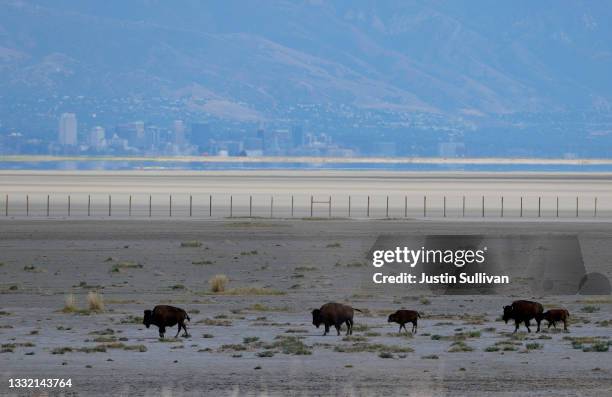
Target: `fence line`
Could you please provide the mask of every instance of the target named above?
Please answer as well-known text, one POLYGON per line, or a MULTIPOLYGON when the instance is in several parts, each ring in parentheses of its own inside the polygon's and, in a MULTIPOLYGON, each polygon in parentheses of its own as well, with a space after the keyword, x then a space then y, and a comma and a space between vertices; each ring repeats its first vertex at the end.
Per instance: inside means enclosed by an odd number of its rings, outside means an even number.
POLYGON ((489 195, 467 196, 452 196, 437 194, 423 194, 422 199, 422 211, 418 213, 418 195, 347 195, 346 202, 331 195, 323 196, 309 195, 309 201, 301 200, 305 195, 259 195, 209 194, 204 195, 182 194, 168 194, 166 205, 159 201, 160 195, 148 194, 148 206, 143 203, 147 195, 107 194, 106 212, 99 206, 105 204, 102 194, 28 194, 4 194, 4 217, 34 216, 43 217, 74 216, 121 217, 146 217, 163 216, 165 210, 168 217, 211 218, 235 217, 304 218, 326 217, 331 218, 335 216, 351 218, 472 218, 476 217, 487 218, 612 218, 612 194, 602 198, 597 196, 559 196, 527 195, 493 196, 489 195), (479 199, 479 203, 475 205, 474 199, 479 199))

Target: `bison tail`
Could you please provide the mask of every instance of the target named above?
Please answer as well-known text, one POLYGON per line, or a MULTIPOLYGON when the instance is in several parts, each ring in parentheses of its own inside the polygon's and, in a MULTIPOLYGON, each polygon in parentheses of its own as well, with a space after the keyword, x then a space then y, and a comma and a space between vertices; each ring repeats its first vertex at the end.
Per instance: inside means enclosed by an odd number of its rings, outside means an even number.
POLYGON ((417 312, 417 317, 420 318, 421 318, 421 316, 419 312, 417 312))
POLYGON ((186 318, 189 322, 191 320, 188 314, 186 312, 186 318))
POLYGON ((358 312, 363 313, 362 310, 355 308, 353 308, 354 310, 358 312))

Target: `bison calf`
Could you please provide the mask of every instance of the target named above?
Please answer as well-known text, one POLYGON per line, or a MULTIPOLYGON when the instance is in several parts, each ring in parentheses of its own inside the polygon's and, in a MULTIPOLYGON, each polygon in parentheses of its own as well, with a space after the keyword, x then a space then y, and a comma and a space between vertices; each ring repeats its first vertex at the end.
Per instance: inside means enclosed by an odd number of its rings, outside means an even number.
POLYGON ((189 336, 187 329, 184 323, 186 318, 190 322, 190 318, 184 310, 176 307, 165 305, 158 305, 152 310, 144 310, 144 316, 143 323, 148 329, 151 324, 158 326, 159 330, 159 335, 162 339, 164 336, 166 327, 171 327, 178 324, 178 329, 175 338, 179 335, 181 328, 185 331, 183 335, 185 337, 189 336))
POLYGON ((394 322, 400 324, 399 333, 403 327, 405 331, 408 332, 405 326, 405 324, 409 322, 412 323, 412 333, 417 333, 417 326, 418 320, 421 316, 417 311, 409 310, 402 310, 404 309, 396 311, 396 312, 388 316, 388 323, 394 322))
POLYGON ((552 309, 547 311, 540 315, 540 320, 545 319, 548 323, 548 329, 552 324, 556 329, 556 322, 563 322, 565 331, 568 331, 567 325, 568 317, 569 319, 569 314, 568 310, 564 309, 552 309))
POLYGON ((528 332, 531 332, 529 327, 531 319, 535 319, 537 323, 537 328, 536 332, 540 331, 541 316, 543 312, 543 307, 540 303, 536 302, 521 300, 512 302, 512 304, 504 307, 503 319, 507 324, 510 319, 514 319, 515 323, 515 329, 513 333, 516 333, 519 328, 520 323, 524 322, 528 332))
POLYGON ((352 334, 354 310, 361 312, 359 309, 354 309, 349 306, 337 303, 328 303, 323 305, 320 309, 316 309, 312 311, 313 323, 318 329, 322 323, 325 327, 324 337, 328 333, 331 325, 335 326, 338 335, 340 335, 341 324, 346 323, 347 327, 347 336, 352 334))

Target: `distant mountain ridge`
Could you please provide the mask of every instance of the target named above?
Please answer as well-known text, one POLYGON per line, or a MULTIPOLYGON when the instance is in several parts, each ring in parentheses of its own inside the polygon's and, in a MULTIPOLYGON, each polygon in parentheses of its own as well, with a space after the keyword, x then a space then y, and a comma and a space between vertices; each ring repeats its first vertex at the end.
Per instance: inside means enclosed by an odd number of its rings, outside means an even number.
POLYGON ((465 115, 566 111, 577 109, 610 111, 612 104, 612 4, 604 2, 554 1, 505 3, 482 1, 451 2, 435 1, 356 1, 338 2, 316 1, 232 1, 220 2, 135 0, 131 1, 0 1, 0 88, 4 96, 90 95, 103 98, 129 96, 187 98, 191 110, 229 119, 252 121, 285 117, 286 108, 295 104, 346 104, 359 109, 382 109, 465 115))

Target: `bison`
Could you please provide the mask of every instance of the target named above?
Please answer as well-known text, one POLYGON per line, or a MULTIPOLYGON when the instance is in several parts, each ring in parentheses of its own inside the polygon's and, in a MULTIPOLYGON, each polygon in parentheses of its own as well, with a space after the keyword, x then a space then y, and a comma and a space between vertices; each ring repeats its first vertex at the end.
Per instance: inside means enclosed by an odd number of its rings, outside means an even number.
POLYGON ((563 322, 564 326, 564 331, 568 331, 567 325, 568 317, 569 319, 569 314, 568 310, 564 309, 551 309, 540 315, 540 321, 543 319, 548 322, 548 329, 552 324, 556 329, 556 322, 563 322))
POLYGON ((346 335, 352 335, 354 310, 361 312, 361 310, 353 308, 349 306, 337 303, 328 303, 323 305, 320 309, 315 309, 312 311, 313 323, 318 329, 322 323, 325 327, 325 331, 323 335, 324 337, 328 333, 331 325, 335 326, 338 335, 340 335, 340 328, 343 323, 347 323, 347 331, 346 335))
POLYGON ((537 328, 536 332, 540 332, 541 315, 543 312, 543 307, 541 303, 523 300, 513 301, 512 305, 504 306, 503 320, 507 323, 510 319, 514 319, 515 323, 515 329, 513 333, 516 333, 519 328, 520 323, 524 322, 528 332, 531 332, 529 327, 531 319, 535 319, 537 323, 537 328))
POLYGON ((185 331, 183 335, 185 337, 189 336, 185 323, 185 319, 189 321, 191 320, 185 310, 176 307, 165 305, 158 305, 152 310, 144 310, 144 316, 143 323, 148 329, 151 324, 158 326, 160 339, 164 337, 166 327, 171 327, 178 324, 178 329, 175 338, 179 335, 181 328, 185 331))
POLYGON ((405 326, 405 324, 409 322, 412 323, 412 333, 417 333, 417 328, 418 318, 421 318, 420 314, 416 311, 411 310, 407 310, 401 309, 403 310, 398 310, 394 313, 388 316, 388 323, 394 322, 400 324, 399 333, 403 327, 405 331, 408 332, 405 326))

